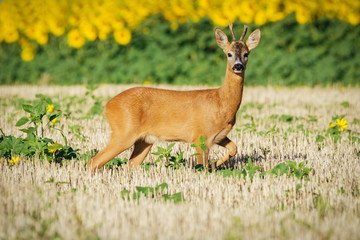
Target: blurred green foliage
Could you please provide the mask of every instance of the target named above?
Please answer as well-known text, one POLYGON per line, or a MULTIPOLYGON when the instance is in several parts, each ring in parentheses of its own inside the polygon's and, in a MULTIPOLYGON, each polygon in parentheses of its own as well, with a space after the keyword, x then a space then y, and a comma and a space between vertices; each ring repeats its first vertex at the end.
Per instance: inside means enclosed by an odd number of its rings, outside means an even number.
MULTIPOLYGON (((44 83, 53 84, 131 83, 141 84, 145 82, 177 84, 197 84, 220 85, 225 74, 226 58, 222 51, 215 43, 214 34, 215 26, 206 18, 197 23, 187 23, 180 25, 178 29, 172 31, 170 23, 156 16, 149 19, 133 32, 132 42, 127 46, 119 46, 110 35, 106 41, 88 42, 81 48, 77 50, 68 46, 66 37, 56 38, 51 36, 48 45, 38 46, 38 51, 33 61, 29 62, 22 61, 20 57, 20 47, 13 44, 9 45, 4 43, 0 43, 0 84, 44 83)), ((306 85, 310 86, 319 85, 323 86, 335 84, 344 85, 360 85, 360 27, 356 26, 334 19, 323 18, 311 23, 301 25, 296 22, 294 16, 290 16, 282 21, 268 24, 261 27, 262 35, 259 46, 250 54, 246 74, 246 85, 276 85, 291 86, 306 85)), ((241 23, 235 22, 234 27, 237 38, 239 38, 243 28, 241 23)), ((247 36, 257 27, 250 24, 247 36)), ((229 29, 222 29, 227 33, 230 39, 229 29)))

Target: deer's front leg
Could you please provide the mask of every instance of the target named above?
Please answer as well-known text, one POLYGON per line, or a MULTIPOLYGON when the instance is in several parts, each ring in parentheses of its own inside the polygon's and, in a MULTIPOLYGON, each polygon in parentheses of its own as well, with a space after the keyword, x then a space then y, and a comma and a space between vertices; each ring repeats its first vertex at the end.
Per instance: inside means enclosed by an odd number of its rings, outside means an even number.
POLYGON ((219 166, 230 158, 236 155, 237 151, 237 148, 235 144, 227 137, 225 137, 225 138, 217 144, 223 147, 224 147, 230 151, 226 154, 226 155, 216 162, 216 167, 220 167, 219 166))

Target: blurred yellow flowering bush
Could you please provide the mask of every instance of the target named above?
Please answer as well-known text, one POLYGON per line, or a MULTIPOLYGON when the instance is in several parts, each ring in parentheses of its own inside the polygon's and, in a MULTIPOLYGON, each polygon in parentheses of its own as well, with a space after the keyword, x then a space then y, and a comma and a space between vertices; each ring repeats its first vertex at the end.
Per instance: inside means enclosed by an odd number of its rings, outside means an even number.
POLYGON ((127 45, 131 40, 131 30, 136 29, 139 24, 149 17, 156 14, 163 14, 164 18, 170 22, 172 29, 176 29, 178 25, 187 21, 196 22, 205 17, 209 17, 216 26, 227 26, 230 21, 239 20, 244 23, 253 23, 260 25, 281 20, 290 14, 295 14, 297 22, 301 24, 315 20, 325 15, 331 18, 334 17, 357 26, 360 22, 360 1, 356 0, 316 0, 312 1, 308 0, 289 1, 281 0, 260 0, 256 1, 248 0, 142 0, 135 1, 131 0, 116 1, 112 0, 4 0, 0 2, 0 42, 10 43, 18 43, 22 49, 21 57, 25 61, 32 61, 36 48, 35 44, 46 45, 49 40, 49 34, 59 37, 66 34, 68 44, 74 48, 81 48, 87 41, 104 40, 111 34, 119 45, 127 45))

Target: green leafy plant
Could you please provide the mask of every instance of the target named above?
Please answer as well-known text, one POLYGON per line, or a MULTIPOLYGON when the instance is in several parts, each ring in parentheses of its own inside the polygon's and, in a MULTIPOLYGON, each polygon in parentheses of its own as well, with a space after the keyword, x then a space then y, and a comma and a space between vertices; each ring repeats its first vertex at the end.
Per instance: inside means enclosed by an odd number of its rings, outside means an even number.
MULTIPOLYGON (((203 162, 205 162, 205 151, 207 150, 206 141, 205 137, 204 136, 200 136, 199 143, 200 144, 193 144, 190 146, 195 148, 199 147, 203 152, 203 162)), ((206 170, 207 168, 207 166, 203 166, 202 164, 197 164, 195 167, 195 168, 197 171, 206 170)), ((192 154, 192 156, 195 156, 200 154, 198 153, 194 153, 196 154, 192 154)))
POLYGON ((278 164, 269 171, 267 172, 263 172, 259 175, 261 176, 265 176, 263 175, 269 174, 273 176, 279 176, 286 175, 291 177, 295 177, 299 179, 309 180, 308 176, 311 170, 310 168, 305 167, 305 161, 301 162, 297 165, 295 161, 288 161, 285 163, 280 163, 278 164))
MULTIPOLYGON (((200 139, 199 144, 192 144, 191 147, 197 148, 195 147, 200 147, 202 151, 206 151, 207 150, 206 141, 205 137, 204 136, 200 136, 200 139)), ((195 153, 194 155, 196 155, 195 153)))
POLYGON ((236 131, 241 132, 246 132, 255 133, 257 131, 257 127, 254 120, 253 120, 249 123, 244 124, 244 126, 240 128, 236 128, 236 131))
POLYGON ((78 124, 74 124, 76 125, 70 125, 69 128, 71 132, 72 132, 77 139, 81 140, 81 142, 86 142, 87 140, 86 136, 82 133, 83 131, 83 127, 82 127, 78 124))
POLYGON ((157 163, 160 162, 164 157, 166 161, 166 164, 168 164, 169 160, 172 156, 171 157, 172 148, 175 144, 176 143, 172 143, 168 145, 167 148, 163 148, 158 146, 157 148, 158 148, 157 152, 151 154, 158 156, 157 160, 153 163, 157 163))
POLYGON ((252 158, 248 158, 248 163, 244 166, 242 170, 236 169, 222 169, 217 173, 220 174, 224 177, 236 177, 236 176, 240 178, 241 176, 246 180, 247 175, 252 182, 255 175, 258 171, 260 177, 264 177, 266 175, 276 176, 280 176, 285 175, 291 177, 295 177, 299 179, 309 180, 308 176, 311 170, 311 169, 307 168, 304 161, 298 164, 294 161, 288 161, 285 163, 280 163, 275 166, 269 171, 261 171, 261 167, 253 165, 252 158))
POLYGON ((350 104, 348 101, 344 101, 343 103, 342 101, 340 105, 345 108, 349 108, 350 104))
MULTIPOLYGON (((325 133, 325 136, 330 138, 331 139, 332 139, 335 144, 342 141, 342 132, 348 127, 347 120, 344 119, 345 115, 339 115, 341 116, 336 116, 332 117, 332 122, 329 123, 328 128, 325 133)), ((353 142, 359 141, 358 140, 358 136, 357 138, 356 134, 352 133, 351 130, 347 130, 349 134, 349 140, 353 142)), ((315 139, 316 143, 322 143, 325 139, 324 135, 318 134, 315 139)))
POLYGON ((19 119, 16 124, 17 127, 21 127, 26 124, 28 126, 19 130, 26 133, 26 138, 20 137, 6 136, 1 129, 2 136, 0 138, 0 156, 9 159, 13 156, 17 156, 21 155, 29 157, 32 156, 38 156, 41 160, 46 159, 50 161, 62 162, 63 159, 71 159, 75 157, 78 150, 75 150, 68 145, 67 139, 62 129, 56 126, 59 124, 58 118, 62 115, 62 112, 57 104, 53 104, 51 98, 40 94, 36 95, 37 100, 32 104, 23 104, 22 107, 27 114, 19 119), (64 140, 64 144, 59 144, 52 139, 44 136, 44 133, 47 128, 51 132, 54 130, 60 132, 64 140))
POLYGON ((91 158, 97 154, 97 150, 95 149, 90 149, 92 150, 88 150, 81 154, 79 154, 77 158, 83 161, 85 164, 86 165, 91 158))
POLYGON ((184 152, 181 151, 177 156, 171 156, 171 158, 170 158, 167 166, 173 168, 173 169, 177 169, 181 167, 181 166, 185 166, 186 162, 186 161, 183 157, 184 152))
POLYGON ((245 181, 247 176, 249 177, 251 182, 253 181, 253 178, 255 175, 261 168, 258 166, 253 165, 252 159, 248 157, 248 161, 246 165, 244 165, 242 170, 236 169, 223 169, 219 171, 219 175, 220 174, 224 177, 232 177, 236 176, 240 178, 242 176, 245 181))
POLYGON ((129 160, 126 158, 123 159, 123 160, 119 158, 115 158, 111 160, 104 165, 106 167, 112 168, 121 166, 122 165, 127 164, 129 160))
POLYGON ((299 179, 303 179, 308 180, 310 179, 308 177, 311 170, 310 168, 305 167, 305 161, 301 162, 298 164, 297 165, 295 161, 288 161, 287 163, 289 167, 289 172, 288 176, 292 176, 292 175, 299 179))
MULTIPOLYGON (((158 146, 157 148, 157 152, 151 154, 158 156, 158 158, 154 161, 153 165, 158 163, 163 159, 165 159, 165 167, 173 168, 174 169, 178 169, 182 166, 186 166, 186 161, 183 157, 184 152, 182 151, 177 155, 173 155, 171 154, 175 143, 171 143, 165 148, 160 147, 158 146)), ((200 139, 199 144, 192 144, 191 147, 195 147, 195 148, 199 147, 204 153, 207 150, 206 141, 205 137, 201 136, 200 139)), ((194 168, 198 171, 206 170, 205 166, 201 164, 197 164, 194 168)), ((149 163, 143 163, 145 170, 149 168, 151 164, 149 163)), ((195 153, 190 156, 194 156, 199 155, 199 153, 195 153)), ((205 157, 205 154, 203 154, 203 157, 205 157)))
POLYGON ((294 117, 290 115, 286 115, 284 114, 280 116, 279 120, 285 122, 292 122, 294 119, 294 117))
POLYGON ((254 175, 258 171, 256 170, 260 170, 260 167, 258 166, 254 166, 251 158, 248 158, 248 162, 247 165, 244 166, 244 170, 245 169, 243 174, 244 176, 244 178, 248 175, 252 183, 254 175))
POLYGON ((125 200, 138 200, 142 197, 149 198, 159 199, 159 198, 165 201, 171 201, 175 203, 181 203, 183 200, 182 194, 183 193, 179 192, 173 194, 165 193, 168 189, 168 184, 164 182, 154 187, 145 186, 145 187, 140 186, 136 186, 136 190, 137 191, 130 195, 130 191, 125 189, 121 191, 122 198, 125 200))
POLYGON ((165 159, 166 163, 165 166, 168 167, 175 169, 177 169, 186 164, 186 160, 183 157, 184 152, 181 151, 178 155, 171 155, 172 149, 175 144, 176 143, 173 143, 169 145, 168 144, 167 148, 158 147, 158 148, 157 152, 151 154, 158 156, 157 160, 154 161, 154 165, 155 164, 159 162, 163 159, 165 159))
POLYGON ((245 180, 246 172, 247 171, 236 169, 232 169, 228 168, 230 169, 223 169, 219 170, 216 174, 219 174, 223 176, 224 177, 236 177, 241 178, 243 176, 245 180))
POLYGON ((98 89, 99 85, 95 84, 88 84, 87 86, 86 84, 87 93, 86 91, 85 96, 90 96, 91 100, 92 100, 93 104, 89 111, 88 110, 87 116, 100 115, 102 114, 104 109, 103 106, 102 98, 100 97, 95 96, 94 93, 95 90, 98 89))
POLYGON ((259 134, 261 136, 267 136, 271 134, 275 134, 280 132, 280 129, 275 126, 277 125, 272 125, 274 126, 270 128, 272 129, 265 131, 260 131, 259 134))
POLYGON ((308 115, 308 117, 307 121, 312 122, 317 122, 318 121, 317 117, 312 115, 308 115))
POLYGON ((360 136, 359 138, 360 134, 358 133, 354 133, 350 131, 348 136, 348 140, 353 143, 360 143, 360 136))

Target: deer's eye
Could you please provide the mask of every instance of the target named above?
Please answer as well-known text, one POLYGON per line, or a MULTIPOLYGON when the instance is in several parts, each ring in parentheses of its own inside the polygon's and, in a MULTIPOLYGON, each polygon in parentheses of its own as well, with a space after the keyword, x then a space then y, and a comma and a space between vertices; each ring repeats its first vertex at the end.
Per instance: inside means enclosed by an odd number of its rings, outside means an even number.
POLYGON ((232 57, 232 54, 230 53, 226 54, 229 56, 227 57, 232 57))
POLYGON ((248 58, 248 53, 245 53, 244 56, 244 58, 248 58))

